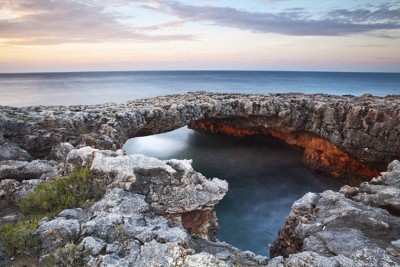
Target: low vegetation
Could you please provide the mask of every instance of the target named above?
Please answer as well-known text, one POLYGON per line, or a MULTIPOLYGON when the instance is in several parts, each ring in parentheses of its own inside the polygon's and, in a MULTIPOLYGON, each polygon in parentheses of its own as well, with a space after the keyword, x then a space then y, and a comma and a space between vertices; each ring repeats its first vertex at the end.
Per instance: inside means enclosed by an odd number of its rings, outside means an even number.
POLYGON ((46 257, 43 262, 42 265, 46 267, 60 267, 81 266, 85 266, 85 262, 84 258, 86 257, 86 254, 81 251, 76 244, 72 243, 68 243, 62 248, 60 248, 52 252, 47 256, 46 257))
POLYGON ((20 201, 22 211, 24 215, 31 215, 43 217, 46 216, 50 217, 54 216, 64 209, 82 207, 89 202, 99 199, 103 195, 104 191, 99 183, 92 179, 92 174, 86 166, 77 168, 65 178, 60 178, 48 183, 41 184, 37 186, 34 192, 30 192, 26 197, 20 201))
POLYGON ((78 129, 78 133, 82 135, 85 134, 89 134, 90 132, 90 130, 84 127, 82 127, 78 129))
POLYGON ((33 119, 31 116, 24 115, 22 114, 18 114, 14 112, 11 111, 7 113, 8 116, 12 118, 14 118, 18 120, 29 121, 33 119))
POLYGON ((34 234, 38 226, 39 220, 44 217, 53 217, 63 210, 69 208, 86 207, 103 196, 105 189, 100 182, 93 179, 93 175, 88 168, 78 166, 66 178, 59 178, 51 182, 38 185, 33 192, 28 193, 26 197, 20 201, 21 209, 24 215, 24 219, 15 223, 4 225, 0 227, 0 243, 2 251, 11 256, 24 255, 33 257, 38 254, 37 247, 39 247, 37 238, 34 234))
POLYGON ((38 241, 36 237, 32 234, 37 228, 39 219, 34 217, 24 219, 12 224, 7 224, 1 227, 0 228, 0 239, 2 247, 3 252, 10 256, 20 255, 33 256, 37 253, 38 241))

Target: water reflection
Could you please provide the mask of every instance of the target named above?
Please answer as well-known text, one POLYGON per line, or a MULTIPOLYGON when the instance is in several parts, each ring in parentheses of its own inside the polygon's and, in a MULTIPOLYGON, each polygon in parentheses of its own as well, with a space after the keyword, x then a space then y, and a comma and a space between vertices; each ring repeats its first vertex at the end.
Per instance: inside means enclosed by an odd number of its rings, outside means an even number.
POLYGON ((340 185, 327 178, 311 173, 301 162, 301 151, 276 140, 263 137, 238 138, 197 133, 185 127, 168 133, 131 139, 125 144, 124 149, 129 153, 139 153, 164 159, 176 158, 181 159, 193 159, 193 168, 210 178, 215 177, 227 180, 229 184, 229 192, 216 208, 218 218, 221 229, 218 236, 220 240, 230 243, 243 250, 249 250, 262 255, 268 255, 268 244, 273 241, 289 212, 293 202, 309 191, 318 192, 328 189, 337 189, 340 185))

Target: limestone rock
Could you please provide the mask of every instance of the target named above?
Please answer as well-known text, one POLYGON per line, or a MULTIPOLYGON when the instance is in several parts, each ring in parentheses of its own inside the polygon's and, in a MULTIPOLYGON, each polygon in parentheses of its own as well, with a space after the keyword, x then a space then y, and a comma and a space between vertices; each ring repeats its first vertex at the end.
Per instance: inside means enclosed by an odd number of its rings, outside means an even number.
POLYGON ((56 162, 41 160, 35 160, 30 162, 22 161, 6 160, 8 161, 0 161, 0 180, 7 179, 14 179, 19 181, 33 179, 37 179, 56 176, 57 170, 56 162))
POLYGON ((89 166, 91 171, 97 175, 106 176, 112 187, 119 187, 125 190, 136 192, 146 196, 146 200, 154 211, 158 213, 178 214, 196 210, 207 209, 211 210, 215 204, 221 200, 228 190, 228 186, 227 182, 215 178, 211 180, 194 171, 191 165, 191 161, 185 160, 170 160, 164 161, 142 155, 125 155, 121 152, 103 151, 96 150, 89 147, 72 150, 67 157, 67 163, 79 163, 89 166))
POLYGON ((395 161, 390 164, 387 172, 367 183, 361 184, 359 188, 350 188, 346 186, 339 192, 328 191, 318 194, 309 193, 293 204, 291 212, 279 234, 278 238, 270 248, 271 256, 284 256, 289 258, 285 262, 285 266, 398 266, 400 262, 396 246, 400 231, 399 207, 397 199, 400 194, 400 162, 395 161))
POLYGON ((14 144, 6 143, 2 143, 4 144, 0 144, 0 161, 11 160, 28 161, 32 160, 32 158, 30 154, 25 150, 21 148, 14 144))
POLYGON ((194 246, 194 239, 188 235, 181 225, 172 226, 165 217, 151 213, 149 204, 145 201, 145 197, 136 193, 123 190, 119 188, 114 188, 105 195, 101 200, 97 202, 87 211, 80 209, 68 209, 60 212, 56 218, 52 220, 46 219, 41 221, 37 231, 45 253, 64 246, 69 241, 79 241, 79 249, 88 254, 86 258, 87 266, 212 266, 232 266, 236 263, 251 263, 243 266, 259 266, 256 256, 243 253, 231 246, 222 243, 207 241, 211 244, 215 244, 218 251, 204 251, 200 246, 194 246), (190 247, 195 247, 196 251, 190 247))
POLYGON ((41 248, 48 252, 55 250, 58 247, 62 247, 69 242, 72 242, 78 239, 80 232, 80 225, 78 220, 61 218, 54 218, 56 219, 46 222, 42 223, 39 227, 37 231, 39 239, 42 243, 41 248))
POLYGON ((131 137, 154 134, 173 130, 189 124, 200 130, 202 124, 211 123, 214 129, 225 128, 225 133, 239 133, 243 135, 259 133, 277 135, 288 142, 305 147, 304 162, 314 169, 328 172, 335 176, 345 178, 347 174, 364 173, 364 180, 378 174, 376 170, 384 170, 389 162, 400 157, 400 147, 399 116, 400 97, 395 95, 380 97, 373 96, 363 97, 316 94, 310 95, 298 93, 260 95, 195 92, 182 95, 174 95, 130 101, 124 104, 106 104, 79 106, 26 107, 22 108, 0 107, 1 127, 3 142, 12 143, 31 154, 34 159, 54 156, 60 143, 68 142, 75 147, 88 145, 100 149, 115 150, 122 147, 125 141, 131 137), (347 160, 334 160, 348 156, 347 160), (318 151, 323 152, 323 156, 318 155, 318 151), (303 142, 309 139, 313 142, 303 142))
POLYGON ((134 240, 138 240, 143 243, 148 242, 154 239, 166 242, 184 242, 187 236, 185 232, 181 229, 168 226, 168 221, 162 217, 145 217, 142 213, 148 211, 149 207, 142 196, 124 191, 121 189, 114 189, 109 193, 100 201, 95 204, 91 209, 91 220, 82 225, 82 230, 84 235, 88 235, 100 238, 109 242, 113 242, 119 236, 124 236, 125 239, 131 238, 134 240), (158 230, 153 230, 155 226, 158 230))
POLYGON ((186 267, 227 267, 231 266, 215 257, 215 256, 203 252, 201 253, 187 256, 183 266, 186 267))
POLYGON ((65 159, 71 150, 75 149, 74 148, 70 143, 64 142, 65 143, 61 143, 53 147, 50 153, 47 157, 47 159, 52 160, 61 161, 65 160, 65 159))
POLYGON ((102 239, 94 238, 90 236, 89 237, 85 237, 82 241, 79 246, 81 246, 82 247, 84 252, 88 253, 91 255, 96 256, 100 254, 104 248, 105 248, 106 244, 102 239))
POLYGON ((20 185, 16 186, 13 190, 12 194, 10 196, 16 201, 25 197, 26 197, 29 192, 33 192, 36 187, 40 184, 44 183, 44 181, 40 179, 33 179, 29 180, 25 180, 20 183, 20 185))
POLYGON ((58 214, 58 217, 63 217, 66 219, 75 219, 81 222, 87 219, 86 217, 86 213, 80 208, 76 208, 74 209, 66 209, 62 211, 58 214))
POLYGON ((216 178, 210 180, 193 170, 190 161, 171 160, 165 161, 139 155, 125 155, 120 151, 103 151, 85 147, 70 151, 67 157, 66 166, 67 172, 70 164, 82 164, 88 166, 98 178, 109 182, 108 192, 88 209, 67 209, 62 211, 53 219, 45 218, 40 221, 37 233, 42 247, 42 260, 50 252, 72 241, 79 245, 78 247, 86 256, 85 260, 88 266, 179 266, 231 266, 238 263, 248 266, 262 266, 266 264, 266 259, 247 252, 242 252, 228 244, 202 239, 201 234, 210 239, 215 235, 216 220, 213 208, 227 191, 227 183, 216 178), (120 182, 125 182, 130 177, 135 177, 130 187, 118 186, 120 182), (208 214, 203 221, 198 218, 197 214, 208 214), (184 227, 191 224, 189 230, 184 227))

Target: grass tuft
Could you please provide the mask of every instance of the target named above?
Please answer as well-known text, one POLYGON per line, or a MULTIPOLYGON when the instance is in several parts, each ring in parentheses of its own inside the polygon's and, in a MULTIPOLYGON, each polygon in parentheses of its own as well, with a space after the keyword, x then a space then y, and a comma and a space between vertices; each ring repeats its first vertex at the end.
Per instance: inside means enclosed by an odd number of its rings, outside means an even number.
POLYGON ((72 243, 67 243, 63 248, 59 248, 47 255, 42 263, 46 267, 61 267, 82 266, 86 266, 85 261, 86 254, 81 251, 76 244, 72 243))

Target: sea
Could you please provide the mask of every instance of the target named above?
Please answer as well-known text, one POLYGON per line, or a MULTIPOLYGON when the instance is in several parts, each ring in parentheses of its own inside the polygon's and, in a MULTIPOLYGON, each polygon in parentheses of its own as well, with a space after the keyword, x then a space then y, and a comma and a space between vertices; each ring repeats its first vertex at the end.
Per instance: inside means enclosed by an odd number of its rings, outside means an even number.
MULTIPOLYGON (((342 185, 333 179, 312 172, 301 163, 301 150, 270 137, 258 136, 239 138, 199 133, 184 127, 171 132, 127 140, 123 148, 129 153, 139 153, 162 159, 191 159, 194 170, 209 178, 217 177, 229 182, 229 190, 225 197, 215 208, 220 228, 217 238, 231 244, 242 250, 248 250, 261 255, 269 255, 268 245, 276 239, 278 233, 290 211, 292 203, 308 192, 321 192, 328 189, 337 190, 342 185)), ((181 94, 197 91, 244 93, 255 93, 260 94, 294 92, 360 96, 366 93, 381 96, 392 94, 400 94, 400 73, 361 73, 313 72, 250 71, 138 71, 134 72, 90 72, 0 74, 0 105, 14 106, 45 105, 69 105, 111 103, 123 103, 129 100, 172 94, 181 94)))
POLYGON ((400 73, 350 73, 328 72, 293 72, 271 71, 139 71, 137 72, 84 72, 0 74, 0 105, 20 106, 35 105, 60 105, 93 104, 111 102, 122 103, 129 100, 172 94, 180 94, 192 91, 228 92, 241 93, 261 93, 259 94, 293 92, 334 94, 339 95, 350 94, 358 96, 367 93, 380 96, 400 93, 400 73))

